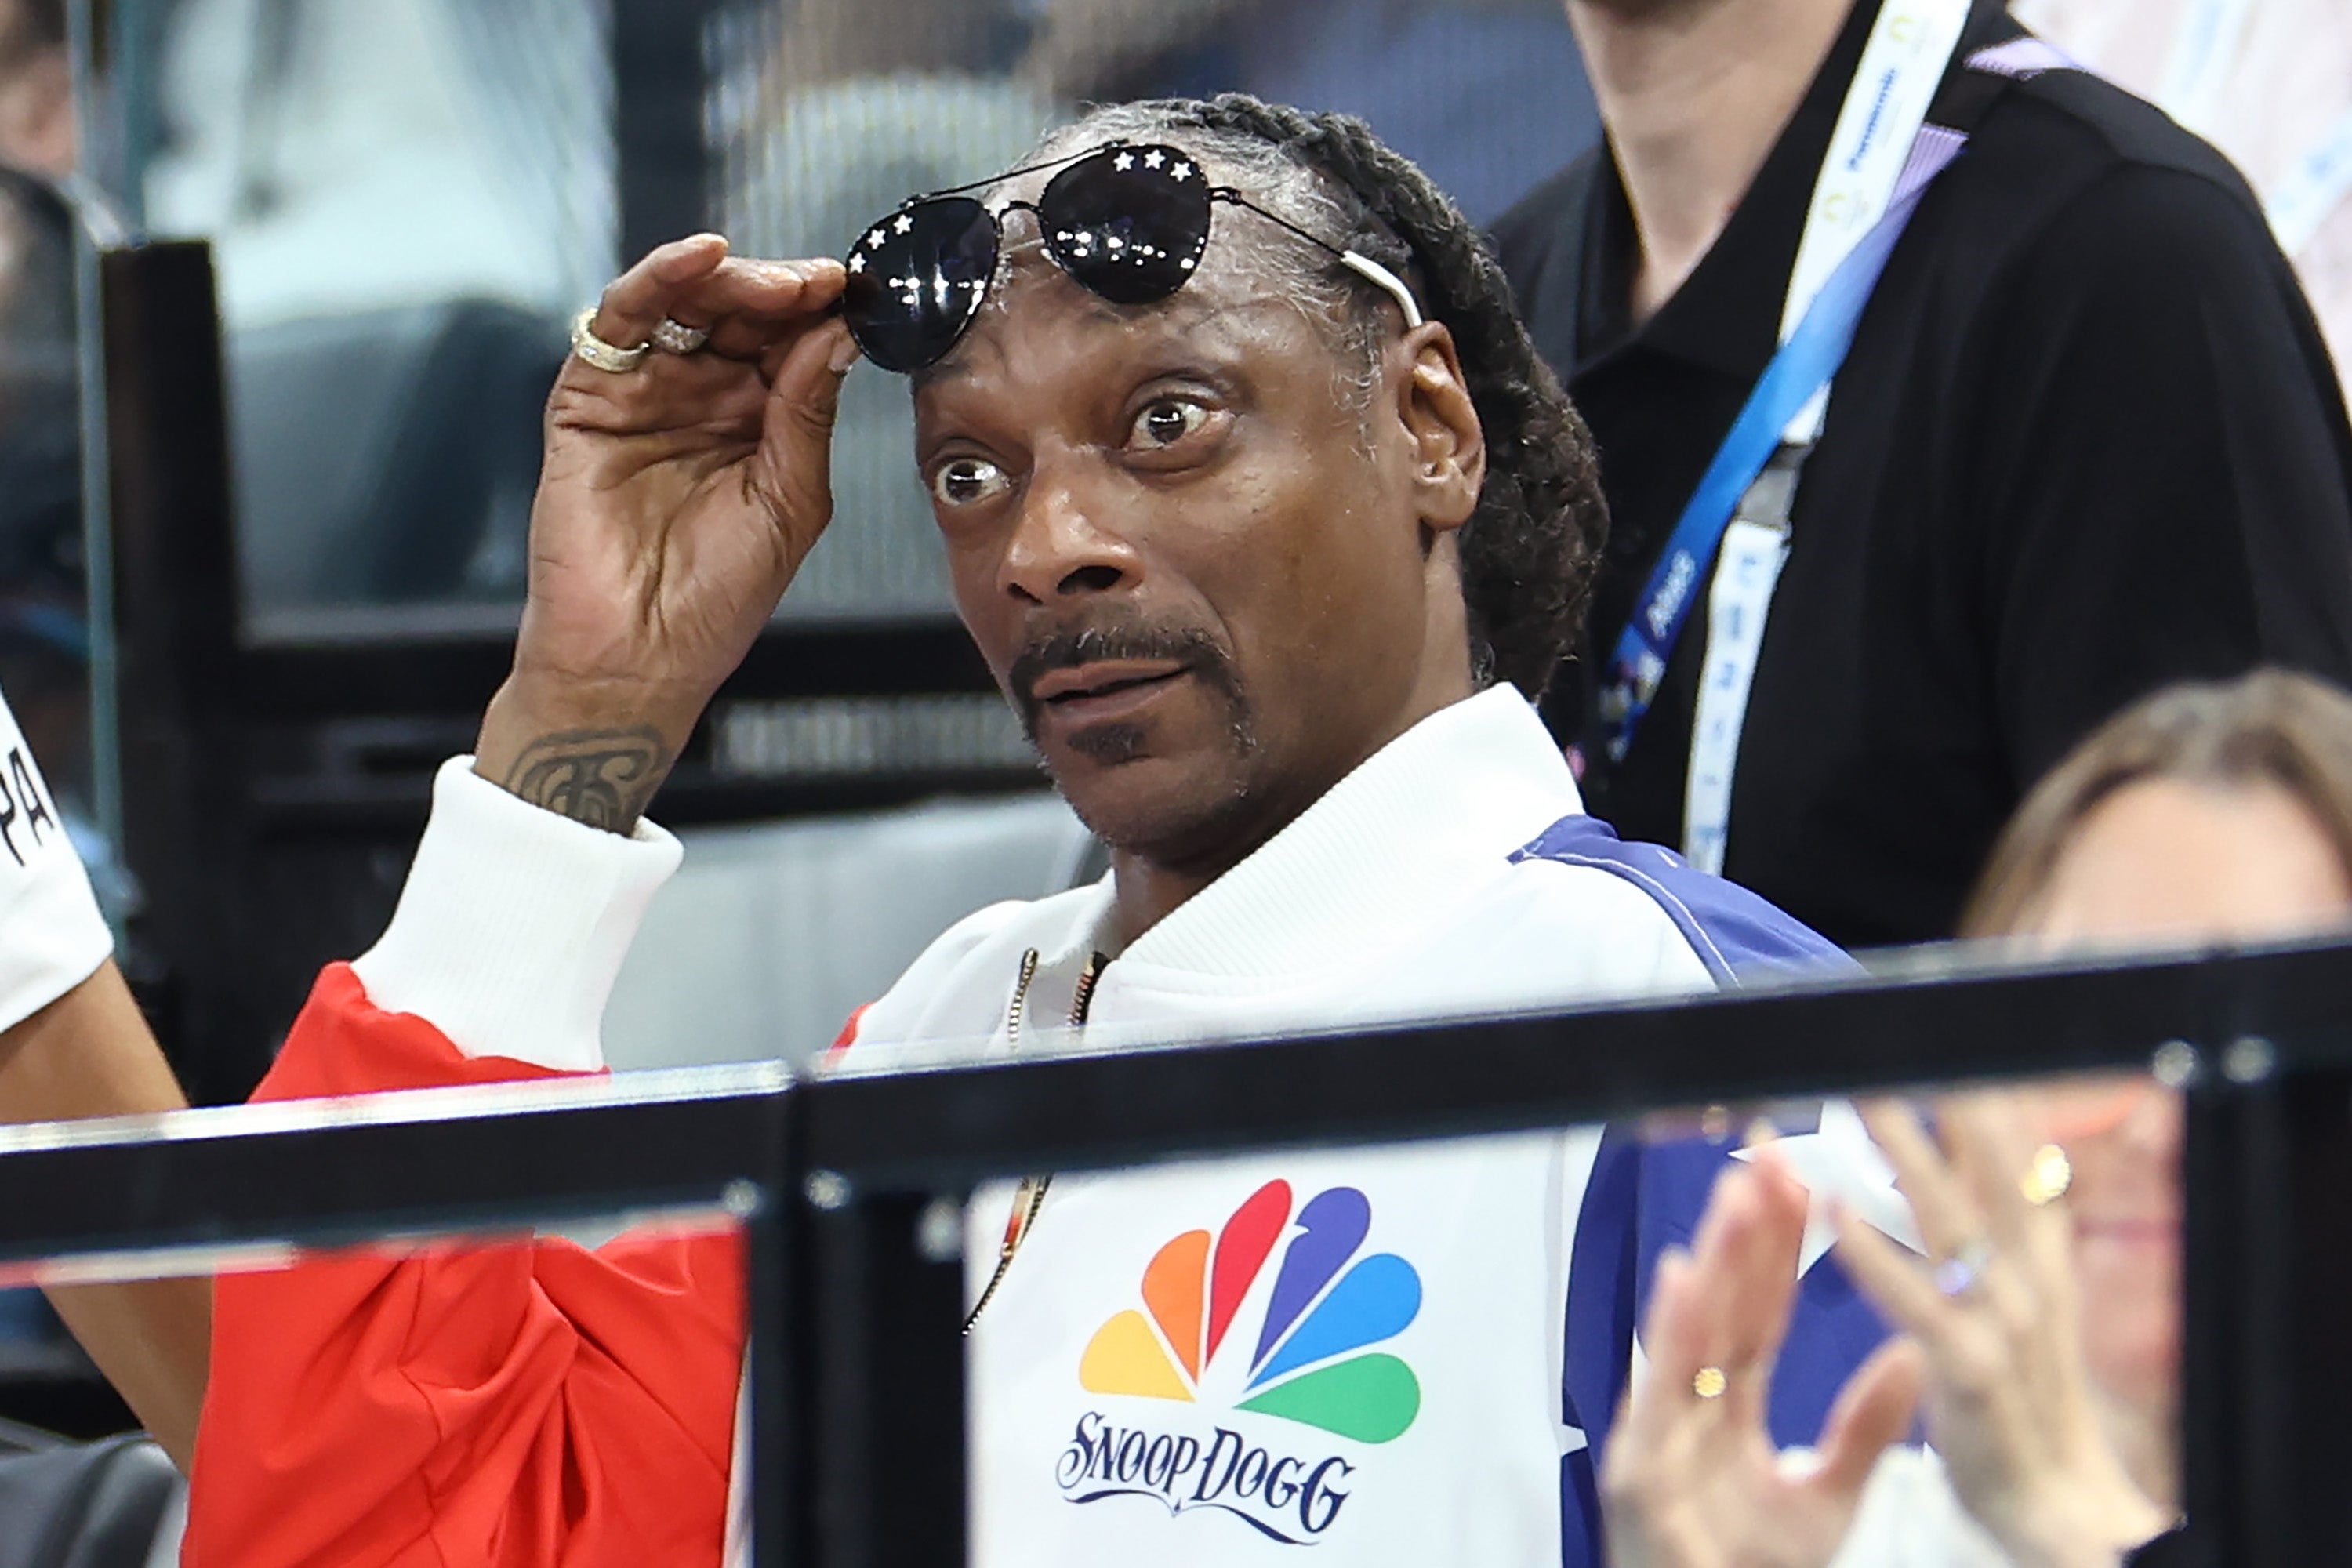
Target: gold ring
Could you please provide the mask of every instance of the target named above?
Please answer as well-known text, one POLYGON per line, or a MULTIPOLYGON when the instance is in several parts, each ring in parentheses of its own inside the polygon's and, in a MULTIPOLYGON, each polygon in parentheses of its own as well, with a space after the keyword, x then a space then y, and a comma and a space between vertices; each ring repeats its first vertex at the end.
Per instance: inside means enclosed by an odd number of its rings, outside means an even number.
POLYGON ((1697 1370, 1692 1381, 1692 1391, 1701 1400, 1712 1400, 1720 1397, 1727 1389, 1727 1377, 1722 1368, 1708 1364, 1697 1370))
POLYGON ((2051 1142, 2037 1150, 2019 1184, 2021 1194, 2032 1206, 2043 1207, 2063 1196, 2070 1188, 2073 1173, 2070 1159, 2059 1145, 2051 1142))
POLYGON ((625 348, 610 343, 596 335, 592 329, 597 308, 591 307, 579 313, 572 322, 570 338, 572 353, 592 367, 610 374, 625 374, 639 368, 654 350, 650 343, 625 348))
POLYGON ((708 342, 710 334, 708 329, 688 326, 666 316, 654 329, 649 341, 652 346, 667 353, 688 356, 698 352, 708 342))

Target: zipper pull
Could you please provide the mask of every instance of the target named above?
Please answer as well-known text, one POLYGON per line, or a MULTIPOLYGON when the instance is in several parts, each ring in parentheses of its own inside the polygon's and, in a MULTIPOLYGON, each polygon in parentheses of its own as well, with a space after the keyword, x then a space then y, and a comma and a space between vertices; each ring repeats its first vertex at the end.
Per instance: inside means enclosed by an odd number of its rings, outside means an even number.
POLYGON ((1083 1027, 1087 1023, 1095 991, 1102 972, 1108 961, 1100 952, 1093 952, 1089 956, 1076 984, 1069 1020, 1072 1028, 1083 1027))
POLYGON ((1009 1047, 1018 1049, 1027 995, 1040 962, 1039 949, 1030 948, 1024 952, 1020 965, 1016 984, 1008 1010, 1006 1023, 1009 1047))

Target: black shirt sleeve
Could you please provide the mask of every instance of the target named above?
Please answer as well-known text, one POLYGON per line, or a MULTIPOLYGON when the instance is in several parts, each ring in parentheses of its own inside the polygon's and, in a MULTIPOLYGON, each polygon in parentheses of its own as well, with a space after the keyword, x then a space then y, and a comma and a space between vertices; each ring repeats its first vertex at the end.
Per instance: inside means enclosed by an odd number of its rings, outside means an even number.
POLYGON ((2186 1568, 2192 1562, 2188 1539, 2184 1531, 2176 1530, 2157 1537, 2125 1555, 2122 1568, 2186 1568))
POLYGON ((1993 290, 1988 383, 2008 393, 1981 409, 1952 412, 1975 426, 1954 499, 1978 516, 1957 520, 1964 534, 1983 538, 1985 634, 2001 748, 2021 792, 2115 709, 2172 679, 2226 676, 2268 661, 2352 683, 2352 443, 2333 368, 2292 272, 2242 191, 2184 168, 2125 163, 2068 204, 2025 253, 2011 287, 1993 290))

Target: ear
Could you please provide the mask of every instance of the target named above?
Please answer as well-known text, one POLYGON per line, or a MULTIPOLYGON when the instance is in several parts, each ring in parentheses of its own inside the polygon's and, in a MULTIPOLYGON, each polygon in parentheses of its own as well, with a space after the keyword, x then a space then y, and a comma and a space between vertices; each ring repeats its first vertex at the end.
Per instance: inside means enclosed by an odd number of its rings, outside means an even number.
POLYGON ((1483 484, 1486 464, 1485 436, 1449 331, 1443 323, 1432 321, 1407 332, 1392 352, 1401 358, 1404 374, 1394 377, 1397 417, 1412 446, 1412 479, 1423 523, 1435 531, 1449 531, 1465 524, 1474 514, 1483 484))

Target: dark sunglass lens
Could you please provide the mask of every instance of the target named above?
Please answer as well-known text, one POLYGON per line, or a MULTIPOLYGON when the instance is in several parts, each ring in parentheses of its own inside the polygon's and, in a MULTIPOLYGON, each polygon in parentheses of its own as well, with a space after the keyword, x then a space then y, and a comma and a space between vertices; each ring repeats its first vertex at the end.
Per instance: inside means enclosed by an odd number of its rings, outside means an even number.
POLYGON ((1046 245, 1058 263, 1090 291, 1118 304, 1140 304, 1165 299, 1180 288, 1197 265, 1207 239, 1211 205, 1209 180, 1194 161, 1179 150, 1162 146, 1109 148, 1073 164, 1050 181, 1036 205, 1046 245))
POLYGON ((936 362, 952 347, 969 325, 987 290, 998 259, 997 230, 992 216, 980 202, 963 196, 920 202, 879 221, 859 237, 844 261, 848 271, 843 317, 866 356, 887 370, 909 373, 936 362))

